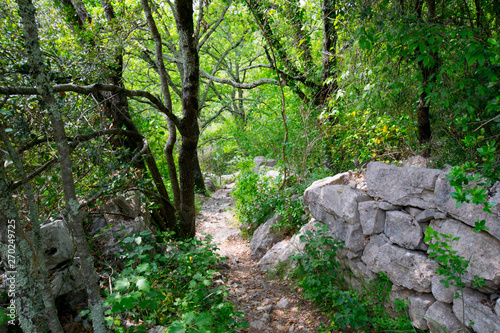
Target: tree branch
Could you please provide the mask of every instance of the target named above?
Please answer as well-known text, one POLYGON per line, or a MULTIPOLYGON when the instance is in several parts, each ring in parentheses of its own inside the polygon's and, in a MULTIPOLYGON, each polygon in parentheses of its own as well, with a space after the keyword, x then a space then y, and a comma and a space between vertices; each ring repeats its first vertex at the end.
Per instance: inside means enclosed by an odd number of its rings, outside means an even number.
MULTIPOLYGON (((203 77, 208 79, 214 82, 230 85, 236 88, 245 89, 252 89, 261 85, 266 84, 279 85, 279 82, 273 79, 260 79, 252 83, 239 83, 228 79, 222 78, 218 78, 214 76, 207 73, 201 69, 200 68, 200 73, 203 77)), ((1 86, 0 88, 0 94, 1 92, 1 86)))
MULTIPOLYGON (((159 110, 170 118, 179 129, 180 125, 180 121, 176 115, 170 110, 155 96, 148 92, 140 90, 130 90, 114 85, 97 83, 85 86, 81 86, 72 84, 64 84, 52 86, 53 92, 67 92, 69 91, 82 94, 89 94, 98 91, 108 91, 118 93, 122 93, 129 97, 135 97, 137 96, 146 98, 152 102, 159 110)), ((41 91, 35 88, 29 87, 12 87, 0 86, 0 94, 7 95, 41 95, 41 91)))

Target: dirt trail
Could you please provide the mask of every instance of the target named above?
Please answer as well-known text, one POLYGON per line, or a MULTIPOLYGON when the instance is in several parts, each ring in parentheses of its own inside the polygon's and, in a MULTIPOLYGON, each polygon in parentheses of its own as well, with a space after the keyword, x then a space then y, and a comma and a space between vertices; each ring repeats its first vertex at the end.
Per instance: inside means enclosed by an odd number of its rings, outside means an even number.
POLYGON ((233 198, 229 195, 234 183, 225 186, 214 193, 202 205, 201 211, 197 217, 197 235, 201 238, 203 233, 212 235, 221 255, 227 257, 227 269, 221 271, 225 278, 224 282, 230 289, 228 300, 234 303, 235 309, 244 313, 250 328, 242 332, 315 332, 322 322, 326 324, 328 320, 317 312, 310 302, 302 300, 298 292, 292 288, 287 280, 267 276, 261 272, 256 262, 250 255, 249 243, 242 236, 235 224, 235 219, 233 211, 233 198))

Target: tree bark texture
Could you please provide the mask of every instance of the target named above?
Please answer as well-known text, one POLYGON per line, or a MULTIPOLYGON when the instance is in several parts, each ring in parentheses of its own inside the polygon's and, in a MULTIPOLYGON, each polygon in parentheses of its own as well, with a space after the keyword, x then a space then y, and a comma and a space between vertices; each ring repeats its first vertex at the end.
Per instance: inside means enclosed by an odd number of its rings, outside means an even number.
POLYGON ((9 182, 6 177, 3 158, 0 161, 0 226, 1 250, 4 266, 8 261, 4 259, 8 257, 8 248, 15 249, 15 275, 9 274, 8 271, 13 269, 5 269, 9 277, 14 277, 16 286, 16 291, 14 296, 17 313, 17 317, 20 326, 24 332, 42 333, 47 330, 47 321, 44 317, 42 298, 36 285, 36 266, 34 262, 33 250, 29 241, 24 232, 23 224, 20 221, 14 200, 13 200, 9 182), (9 221, 13 221, 14 229, 14 237, 13 247, 8 247, 8 229, 9 221))
POLYGON ((40 223, 38 213, 38 208, 35 202, 35 198, 32 186, 28 180, 20 157, 12 145, 4 130, 3 126, 0 125, 0 139, 3 141, 16 168, 21 177, 21 180, 24 184, 25 191, 28 202, 30 219, 33 230, 33 250, 35 254, 30 256, 38 259, 33 262, 34 276, 39 277, 34 279, 34 283, 42 298, 45 310, 45 318, 50 329, 54 333, 64 333, 58 317, 53 295, 52 295, 48 272, 44 258, 44 254, 41 248, 40 223))
MULTIPOLYGON (((420 95, 417 111, 417 122, 419 143, 422 145, 428 144, 431 140, 430 108, 430 103, 428 100, 428 91, 435 81, 438 68, 438 54, 436 50, 434 50, 432 46, 427 45, 429 52, 433 60, 425 66, 423 60, 418 62, 418 68, 420 69, 422 76, 422 91, 420 95)), ((426 24, 434 24, 436 16, 435 7, 435 0, 427 0, 428 12, 428 18, 426 24)), ((422 20, 422 11, 423 1, 417 0, 415 4, 415 10, 419 19, 422 20)), ((426 147, 422 153, 423 157, 429 157, 431 152, 431 147, 426 147)), ((417 56, 420 54, 420 50, 416 48, 417 56)))
POLYGON ((35 8, 30 0, 17 0, 20 15, 23 23, 25 46, 31 68, 30 71, 43 100, 50 114, 61 172, 65 202, 68 215, 68 225, 76 242, 77 254, 81 259, 81 273, 86 283, 89 309, 92 315, 93 330, 98 333, 106 332, 103 304, 100 294, 97 276, 81 222, 81 216, 75 188, 72 170, 72 162, 61 113, 57 106, 57 102, 53 94, 49 79, 45 71, 44 60, 41 53, 35 16, 35 8))
POLYGON ((196 151, 199 135, 198 119, 199 105, 199 59, 194 31, 193 18, 193 4, 192 0, 175 0, 175 17, 183 63, 183 68, 184 74, 182 82, 183 84, 182 95, 183 118, 180 122, 179 130, 182 136, 182 141, 179 156, 180 193, 181 201, 179 214, 180 220, 180 227, 183 237, 190 238, 195 236, 195 213, 194 190, 194 170, 193 165, 195 161, 196 151))

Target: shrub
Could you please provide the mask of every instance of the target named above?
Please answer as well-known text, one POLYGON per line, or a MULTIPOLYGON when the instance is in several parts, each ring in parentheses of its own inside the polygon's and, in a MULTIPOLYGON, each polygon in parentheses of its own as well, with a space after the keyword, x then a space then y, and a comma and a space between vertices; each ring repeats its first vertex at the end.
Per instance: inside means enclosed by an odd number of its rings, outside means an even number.
POLYGON ((228 294, 227 288, 214 285, 213 281, 218 274, 216 266, 222 258, 216 253, 216 246, 210 243, 210 236, 202 241, 195 239, 184 241, 175 241, 170 233, 160 233, 154 238, 150 231, 144 231, 137 235, 123 239, 125 267, 113 281, 113 289, 109 291, 105 304, 108 309, 106 313, 108 325, 116 332, 125 332, 126 328, 122 324, 122 320, 131 318, 135 320, 136 326, 131 326, 127 331, 144 332, 152 325, 167 325, 169 332, 233 332, 240 328, 244 327, 247 323, 236 320, 244 315, 234 310, 232 304, 223 300, 228 294))
POLYGON ((287 233, 292 233, 298 230, 303 224, 301 218, 304 213, 304 206, 302 201, 298 199, 298 193, 303 192, 303 186, 299 186, 294 188, 288 187, 280 190, 281 177, 274 178, 259 174, 248 168, 239 175, 237 182, 232 194, 235 198, 235 204, 237 216, 240 222, 248 227, 242 231, 249 236, 262 224, 274 214, 281 216, 280 220, 276 223, 274 227, 287 233))
POLYGON ((297 264, 291 275, 303 290, 303 296, 310 299, 318 305, 333 322, 328 329, 340 329, 344 330, 349 327, 358 331, 362 329, 380 331, 394 330, 413 331, 410 321, 407 317, 390 318, 386 312, 384 306, 388 300, 388 295, 392 285, 385 274, 380 274, 378 278, 372 280, 363 287, 363 292, 350 290, 346 277, 349 272, 338 258, 338 253, 343 247, 341 242, 328 235, 329 231, 327 225, 319 223, 315 226, 322 228, 316 232, 307 230, 305 235, 301 235, 301 242, 305 243, 304 253, 293 254, 290 259, 295 260, 297 264))

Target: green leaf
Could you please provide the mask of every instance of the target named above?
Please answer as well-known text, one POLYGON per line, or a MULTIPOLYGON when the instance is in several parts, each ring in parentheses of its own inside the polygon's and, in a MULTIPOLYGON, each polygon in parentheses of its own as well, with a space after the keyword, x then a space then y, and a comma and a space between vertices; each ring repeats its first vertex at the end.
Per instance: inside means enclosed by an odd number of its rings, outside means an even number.
POLYGON ((122 279, 118 279, 115 283, 115 289, 119 290, 120 291, 124 291, 128 289, 130 285, 130 282, 125 278, 120 278, 122 279))
POLYGON ((196 319, 195 317, 194 323, 200 328, 204 327, 211 326, 212 322, 212 315, 206 312, 202 312, 196 319))
POLYGON ((125 244, 134 242, 134 237, 127 237, 123 240, 123 244, 124 242, 125 244))
POLYGON ((146 292, 150 291, 151 284, 150 283, 146 278, 142 277, 138 279, 135 284, 136 284, 137 288, 142 291, 146 291, 146 292))
POLYGON ((182 323, 177 321, 178 322, 175 322, 171 325, 168 328, 168 332, 171 333, 185 333, 185 329, 183 324, 182 323))

